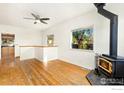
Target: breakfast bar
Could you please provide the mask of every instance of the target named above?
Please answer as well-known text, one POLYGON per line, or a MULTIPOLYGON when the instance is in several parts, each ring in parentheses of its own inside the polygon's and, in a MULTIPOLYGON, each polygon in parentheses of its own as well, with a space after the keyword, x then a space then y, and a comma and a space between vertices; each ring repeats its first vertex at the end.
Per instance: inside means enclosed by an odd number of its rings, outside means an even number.
POLYGON ((45 62, 53 60, 58 58, 57 55, 57 46, 48 46, 34 45, 22 45, 24 46, 20 46, 20 60, 23 60, 30 59, 34 58, 40 61, 45 62))

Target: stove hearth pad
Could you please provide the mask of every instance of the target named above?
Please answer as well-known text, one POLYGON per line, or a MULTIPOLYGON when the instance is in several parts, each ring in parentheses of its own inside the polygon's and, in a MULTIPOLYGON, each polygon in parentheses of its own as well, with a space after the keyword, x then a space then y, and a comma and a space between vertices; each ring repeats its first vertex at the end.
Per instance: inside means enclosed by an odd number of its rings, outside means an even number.
POLYGON ((103 74, 100 74, 94 70, 92 70, 86 77, 92 86, 93 85, 124 85, 124 78, 110 78, 103 74))

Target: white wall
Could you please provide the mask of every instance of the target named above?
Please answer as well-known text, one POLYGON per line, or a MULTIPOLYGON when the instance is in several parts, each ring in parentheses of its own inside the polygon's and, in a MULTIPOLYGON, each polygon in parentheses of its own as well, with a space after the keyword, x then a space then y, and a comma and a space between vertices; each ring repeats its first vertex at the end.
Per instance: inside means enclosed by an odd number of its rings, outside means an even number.
MULTIPOLYGON (((20 52, 19 54, 19 46, 22 45, 41 45, 42 40, 42 36, 41 31, 36 31, 38 30, 24 28, 18 27, 7 25, 0 25, 0 34, 2 33, 6 33, 15 34, 15 45, 16 43, 15 52, 16 54, 14 55, 19 56, 20 52)), ((0 45, 1 43, 1 35, 0 36, 0 45)), ((0 50, 0 58, 1 56, 1 48, 0 50)), ((26 51, 29 52, 31 51, 26 51)))
MULTIPOLYGON (((46 46, 47 35, 52 34, 56 35, 55 36, 55 45, 58 45, 58 53, 59 59, 61 59, 72 63, 89 69, 93 69, 95 66, 95 61, 94 56, 95 54, 93 53, 108 54, 109 52, 109 20, 102 16, 98 14, 96 9, 84 15, 81 15, 68 21, 58 24, 50 28, 45 30, 43 33, 43 44, 45 44, 46 46), (94 27, 94 53, 93 51, 89 51, 79 50, 70 49, 71 31, 72 30, 78 28, 90 26, 93 25, 94 27)), ((124 5, 120 4, 112 5, 113 4, 108 4, 106 8, 118 14, 119 14, 119 45, 118 52, 119 50, 119 55, 124 56, 124 42, 123 44, 124 36, 124 26, 123 28, 124 20, 124 15, 123 11, 124 9, 124 5)))

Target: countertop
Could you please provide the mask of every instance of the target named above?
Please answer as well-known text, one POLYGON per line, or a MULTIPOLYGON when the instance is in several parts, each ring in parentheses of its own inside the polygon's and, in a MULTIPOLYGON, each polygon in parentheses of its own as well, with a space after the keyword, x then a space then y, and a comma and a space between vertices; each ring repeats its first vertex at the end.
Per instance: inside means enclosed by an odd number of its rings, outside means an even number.
POLYGON ((44 45, 46 46, 42 45, 22 45, 18 47, 58 47, 56 46, 50 46, 44 45))

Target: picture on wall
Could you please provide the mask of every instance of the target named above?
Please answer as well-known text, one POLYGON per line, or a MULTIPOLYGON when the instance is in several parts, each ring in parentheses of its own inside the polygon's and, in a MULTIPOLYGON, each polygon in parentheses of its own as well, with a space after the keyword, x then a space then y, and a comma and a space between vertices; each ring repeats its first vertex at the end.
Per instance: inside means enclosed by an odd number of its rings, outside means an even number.
POLYGON ((72 48, 75 49, 82 49, 89 50, 93 50, 93 27, 86 27, 88 28, 84 28, 74 29, 72 32, 72 48))

